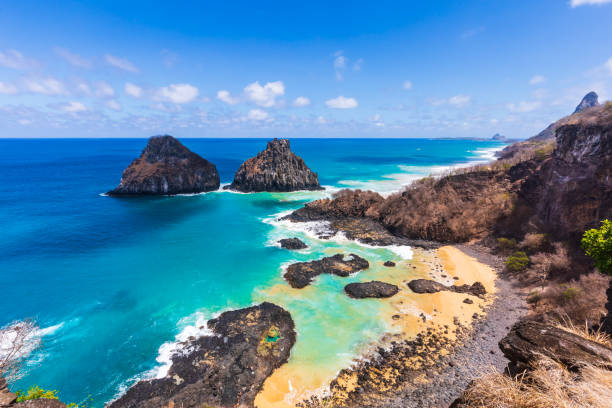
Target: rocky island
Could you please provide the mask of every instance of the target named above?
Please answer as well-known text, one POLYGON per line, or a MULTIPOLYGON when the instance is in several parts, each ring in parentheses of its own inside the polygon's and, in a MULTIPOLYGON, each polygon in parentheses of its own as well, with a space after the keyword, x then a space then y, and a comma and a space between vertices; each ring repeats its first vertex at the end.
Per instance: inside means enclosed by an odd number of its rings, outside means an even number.
POLYGON ((369 268, 369 262, 365 259, 354 254, 350 254, 346 256, 343 254, 336 254, 336 255, 308 262, 300 262, 289 265, 284 277, 293 288, 303 288, 309 285, 316 276, 327 273, 342 277, 346 277, 353 273, 369 268))
POLYGON ((302 190, 321 190, 317 175, 305 164, 304 160, 291 151, 289 140, 285 139, 275 139, 267 143, 266 149, 243 163, 238 170, 231 185, 225 188, 242 192, 288 192, 302 190))
POLYGON ((152 136, 139 158, 135 159, 124 171, 119 185, 106 194, 113 196, 171 195, 207 192, 217 190, 220 185, 220 179, 215 165, 186 148, 182 143, 172 136, 152 136))

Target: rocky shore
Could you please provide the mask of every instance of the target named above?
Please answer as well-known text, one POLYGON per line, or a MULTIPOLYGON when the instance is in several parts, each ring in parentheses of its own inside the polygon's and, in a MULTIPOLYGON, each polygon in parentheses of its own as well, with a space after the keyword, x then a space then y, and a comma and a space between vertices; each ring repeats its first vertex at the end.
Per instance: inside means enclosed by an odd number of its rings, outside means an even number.
POLYGON ((353 273, 369 268, 369 263, 366 259, 354 254, 336 254, 336 255, 308 262, 301 262, 292 264, 288 266, 287 270, 283 276, 293 288, 303 288, 309 285, 315 277, 321 274, 331 274, 342 277, 346 277, 353 273))
POLYGON ((114 196, 170 195, 207 192, 219 189, 220 181, 216 166, 188 149, 174 137, 166 135, 167 136, 155 136, 149 139, 148 143, 139 158, 135 159, 124 171, 119 185, 106 194, 114 196))
POLYGON ((207 325, 214 335, 193 338, 183 345, 183 352, 172 355, 172 364, 165 378, 141 381, 129 389, 122 397, 110 404, 109 408, 137 408, 180 407, 189 408, 214 407, 253 407, 253 402, 267 377, 277 368, 287 361, 296 339, 294 323, 289 313, 280 307, 270 303, 265 302, 256 306, 222 313, 219 317, 208 321, 207 325))

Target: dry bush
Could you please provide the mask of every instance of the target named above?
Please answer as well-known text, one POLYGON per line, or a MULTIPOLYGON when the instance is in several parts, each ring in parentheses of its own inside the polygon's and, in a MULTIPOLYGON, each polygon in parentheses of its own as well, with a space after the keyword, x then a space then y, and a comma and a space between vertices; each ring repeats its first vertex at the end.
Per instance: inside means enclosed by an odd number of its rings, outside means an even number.
POLYGON ((565 407, 570 408, 610 408, 612 400, 612 371, 585 364, 579 373, 569 371, 562 365, 546 357, 541 357, 533 366, 533 370, 522 376, 512 378, 500 373, 494 373, 483 377, 473 382, 462 397, 463 403, 459 406, 474 408, 553 408, 565 407))
POLYGON ((9 381, 12 382, 20 378, 22 365, 26 356, 40 346, 40 337, 36 335, 38 327, 31 319, 12 323, 0 329, 0 376, 5 378, 9 381))
POLYGON ((529 253, 533 253, 545 251, 549 250, 551 245, 546 234, 536 233, 527 233, 519 244, 519 247, 523 249, 529 253))
POLYGON ((532 305, 535 314, 544 320, 557 319, 562 318, 575 325, 582 325, 586 323, 597 323, 606 312, 604 306, 606 302, 606 290, 609 286, 609 277, 594 272, 587 275, 582 275, 578 280, 574 280, 567 283, 558 283, 552 282, 542 291, 530 295, 528 299, 532 305))

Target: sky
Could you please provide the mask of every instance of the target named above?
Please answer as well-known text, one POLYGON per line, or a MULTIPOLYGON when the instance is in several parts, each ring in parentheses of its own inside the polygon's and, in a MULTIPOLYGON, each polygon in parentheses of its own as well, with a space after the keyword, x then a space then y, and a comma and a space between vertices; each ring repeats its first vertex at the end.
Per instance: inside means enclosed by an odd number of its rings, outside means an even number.
POLYGON ((572 112, 584 94, 594 89, 604 101, 612 96, 612 0, 584 0, 344 1, 139 1, 55 1, 3 0, 0 4, 0 137, 40 138, 49 137, 147 137, 160 133, 183 137, 489 137, 496 133, 515 138, 531 137, 552 122, 572 112))

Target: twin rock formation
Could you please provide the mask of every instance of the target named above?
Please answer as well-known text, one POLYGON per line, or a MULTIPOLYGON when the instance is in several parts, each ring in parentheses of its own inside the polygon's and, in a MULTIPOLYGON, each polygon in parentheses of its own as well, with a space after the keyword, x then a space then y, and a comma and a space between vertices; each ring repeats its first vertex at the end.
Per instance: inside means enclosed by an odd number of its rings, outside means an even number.
MULTIPOLYGON (((170 195, 207 192, 219 189, 220 179, 216 166, 188 149, 173 136, 153 136, 139 157, 124 171, 119 186, 106 194, 113 196, 170 195)), ((317 175, 308 168, 303 160, 292 152, 287 139, 275 139, 267 143, 267 148, 255 157, 249 159, 242 164, 236 173, 233 183, 226 188, 243 192, 287 192, 301 190, 315 190, 322 189, 319 184, 317 175)))

